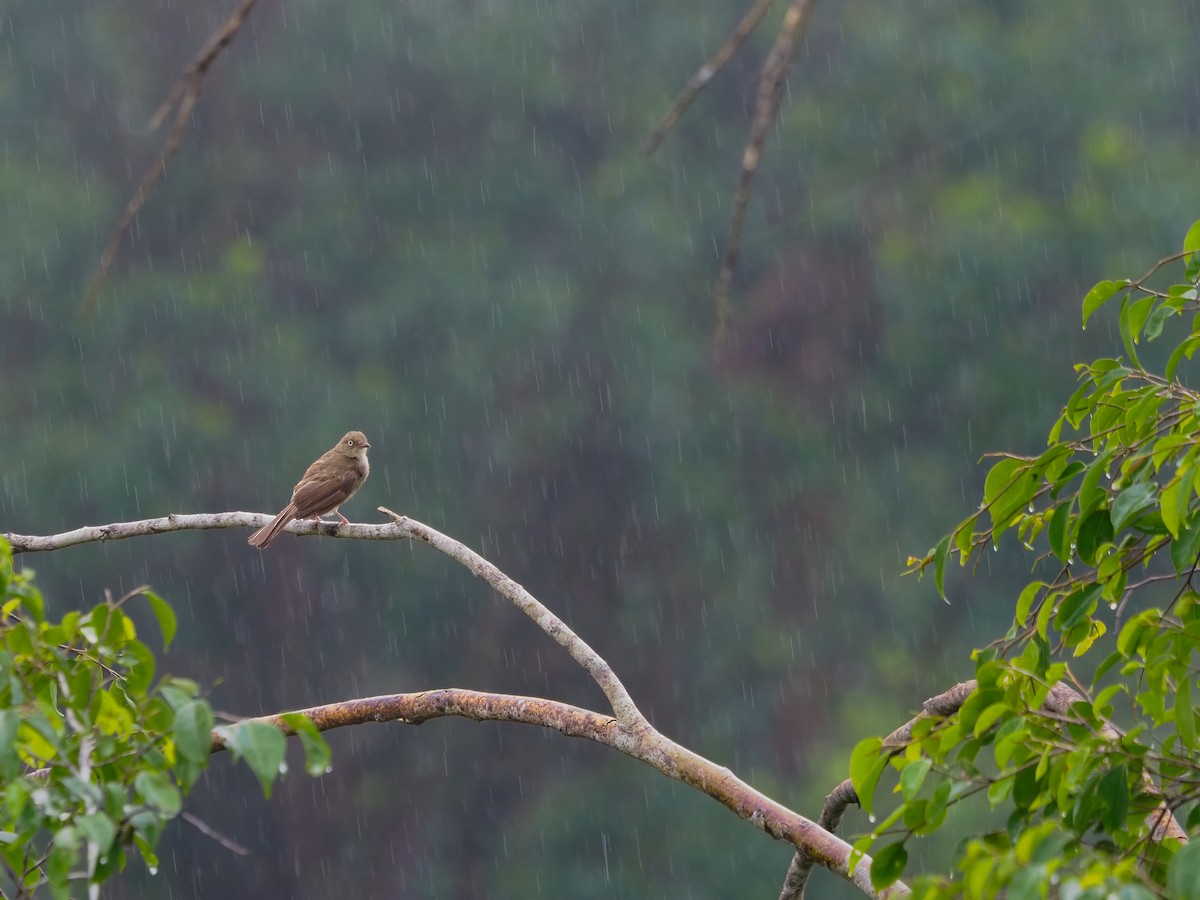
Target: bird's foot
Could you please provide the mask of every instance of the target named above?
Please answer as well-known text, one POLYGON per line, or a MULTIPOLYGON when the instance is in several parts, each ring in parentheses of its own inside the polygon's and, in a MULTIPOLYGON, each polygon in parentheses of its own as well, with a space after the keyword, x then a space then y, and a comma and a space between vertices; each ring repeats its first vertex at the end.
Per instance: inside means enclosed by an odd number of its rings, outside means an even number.
POLYGON ((340 520, 340 524, 349 524, 349 520, 343 515, 339 512, 336 513, 340 520))

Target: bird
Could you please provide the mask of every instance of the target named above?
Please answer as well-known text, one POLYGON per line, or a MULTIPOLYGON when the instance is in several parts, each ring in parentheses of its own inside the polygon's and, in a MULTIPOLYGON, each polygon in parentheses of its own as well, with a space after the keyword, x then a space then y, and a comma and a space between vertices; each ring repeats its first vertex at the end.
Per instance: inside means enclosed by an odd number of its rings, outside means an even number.
POLYGON ((338 510, 363 484, 369 473, 367 453, 371 446, 362 431, 348 431, 336 445, 310 465, 299 482, 294 487, 290 503, 279 512, 273 520, 250 536, 248 544, 264 550, 292 520, 316 518, 320 522, 322 515, 336 513, 343 524, 349 522, 338 510))

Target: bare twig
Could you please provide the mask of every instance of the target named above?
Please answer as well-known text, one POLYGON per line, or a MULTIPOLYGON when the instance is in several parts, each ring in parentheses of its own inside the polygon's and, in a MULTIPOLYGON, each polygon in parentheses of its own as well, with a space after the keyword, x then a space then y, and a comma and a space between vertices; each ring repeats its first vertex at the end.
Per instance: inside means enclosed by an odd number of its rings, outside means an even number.
MULTIPOLYGON (((667 738, 647 724, 637 728, 624 727, 613 717, 548 699, 453 689, 440 690, 356 699, 298 711, 322 731, 368 723, 398 722, 416 725, 435 718, 454 716, 480 721, 506 721, 536 725, 608 746, 648 765, 664 775, 698 789, 775 838, 791 843, 816 861, 855 884, 867 897, 894 898, 908 894, 908 888, 900 882, 879 893, 870 886, 870 857, 861 858, 852 876, 848 871, 852 847, 814 822, 773 801, 723 768, 667 738)), ((248 720, 270 723, 289 735, 295 733, 278 715, 248 720)), ((211 748, 213 753, 226 749, 225 739, 219 731, 213 731, 211 748)))
POLYGON ((756 0, 755 4, 747 13, 722 44, 696 72, 641 145, 640 151, 643 156, 651 156, 658 150, 665 138, 700 92, 730 59, 753 32, 775 0, 756 0))
POLYGON ((739 258, 746 211, 748 207, 750 191, 761 157, 770 125, 776 119, 782 99, 784 83, 795 54, 797 42, 807 23, 814 0, 794 0, 785 14, 774 44, 768 55, 759 84, 755 113, 743 154, 742 169, 734 196, 730 227, 722 256, 718 277, 714 288, 717 316, 716 340, 719 344, 726 338, 731 319, 730 290, 734 268, 739 258))
MULTIPOLYGON (((839 784, 825 799, 821 814, 817 821, 819 825, 831 834, 835 834, 846 809, 850 804, 859 805, 859 799, 851 781, 847 779, 839 784)), ((811 856, 803 851, 796 851, 785 877, 779 900, 801 900, 804 896, 805 889, 815 862, 811 856)))
POLYGON ((198 817, 186 811, 182 811, 180 815, 183 819, 205 835, 237 855, 244 856, 249 855, 249 850, 221 833, 210 826, 198 817))
POLYGON ((258 0, 240 0, 238 6, 187 65, 150 121, 148 127, 151 132, 157 129, 174 108, 175 112, 172 126, 155 160, 144 174, 123 212, 111 230, 108 240, 89 281, 83 300, 83 312, 90 311, 120 247, 121 242, 144 203, 149 190, 165 172, 167 163, 177 151, 190 121, 191 113, 199 96, 205 75, 216 58, 235 37, 258 0))

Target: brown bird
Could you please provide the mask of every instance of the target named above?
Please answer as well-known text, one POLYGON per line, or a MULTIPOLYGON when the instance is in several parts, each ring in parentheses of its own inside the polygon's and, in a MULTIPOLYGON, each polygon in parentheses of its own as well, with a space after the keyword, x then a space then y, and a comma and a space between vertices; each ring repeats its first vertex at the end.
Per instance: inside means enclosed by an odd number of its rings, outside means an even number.
POLYGON ((310 465, 294 489, 290 503, 267 525, 255 532, 247 541, 250 545, 263 549, 294 519, 319 519, 327 513, 337 513, 343 525, 348 521, 338 510, 361 486, 369 474, 367 451, 371 446, 361 431, 350 431, 331 449, 310 465))

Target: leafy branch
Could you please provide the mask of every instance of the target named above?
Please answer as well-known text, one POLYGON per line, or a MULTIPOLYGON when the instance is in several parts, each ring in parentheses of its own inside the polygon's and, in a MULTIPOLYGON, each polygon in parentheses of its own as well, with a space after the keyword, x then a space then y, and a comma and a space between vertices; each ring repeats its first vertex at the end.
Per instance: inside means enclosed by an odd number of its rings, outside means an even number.
POLYGON ((946 561, 957 554, 961 566, 977 563, 1011 531, 1032 559, 1034 576, 1016 598, 1013 623, 1005 636, 975 653, 976 677, 939 698, 899 734, 860 742, 852 759, 852 782, 868 810, 883 773, 897 770, 900 802, 856 848, 871 849, 886 830, 898 825, 901 838, 877 851, 875 864, 902 873, 907 838, 940 829, 947 806, 982 791, 992 807, 1009 810, 1006 828, 966 842, 957 861, 961 878, 927 876, 916 883, 923 896, 1037 895, 1053 884, 1102 895, 1120 888, 1126 897, 1191 896, 1200 880, 1200 853, 1187 839, 1200 825, 1200 744, 1196 654, 1200 652, 1200 593, 1193 581, 1200 562, 1200 395, 1181 379, 1182 366, 1200 349, 1200 221, 1187 232, 1181 252, 1164 258, 1137 280, 1109 280, 1096 285, 1083 300, 1083 325, 1104 305, 1118 300, 1117 325, 1125 355, 1077 366, 1080 383, 1049 430, 1046 449, 1035 457, 993 453, 980 506, 922 557, 910 560, 910 573, 933 567, 936 589, 944 599, 946 561), (1137 350, 1163 336, 1169 322, 1193 314, 1192 328, 1178 338, 1159 374, 1142 363, 1137 350), (1124 622, 1121 615, 1136 602, 1143 607, 1124 622))

